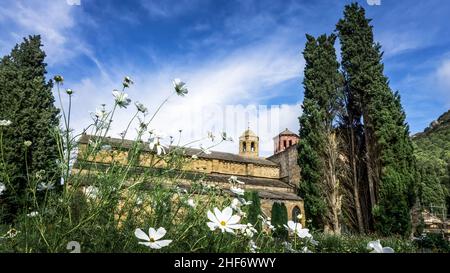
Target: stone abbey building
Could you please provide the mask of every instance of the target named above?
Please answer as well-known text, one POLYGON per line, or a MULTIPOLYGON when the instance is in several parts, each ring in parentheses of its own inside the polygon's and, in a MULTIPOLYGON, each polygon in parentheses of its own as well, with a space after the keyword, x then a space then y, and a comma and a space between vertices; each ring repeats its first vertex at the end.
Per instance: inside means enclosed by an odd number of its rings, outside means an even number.
MULTIPOLYGON (((234 195, 229 189, 231 185, 228 180, 231 176, 235 176, 246 185, 241 186, 246 190, 256 190, 261 198, 261 209, 267 216, 271 216, 271 209, 274 202, 283 202, 287 207, 289 219, 298 221, 296 216, 300 214, 304 215, 304 209, 303 200, 296 194, 300 179, 300 169, 297 163, 297 143, 299 139, 298 135, 286 129, 274 138, 274 154, 266 158, 259 156, 259 137, 248 128, 239 138, 239 150, 238 154, 215 151, 207 154, 198 149, 190 148, 185 148, 185 157, 197 156, 195 160, 191 160, 183 166, 183 171, 193 173, 201 174, 203 182, 212 183, 230 194, 234 195)), ((154 154, 150 149, 146 148, 140 158, 140 165, 149 166, 154 154)), ((114 143, 120 143, 124 148, 133 146, 133 141, 108 138, 108 142, 114 147, 114 143)), ((91 136, 83 135, 78 142, 82 151, 83 145, 87 145, 91 136)), ((119 155, 126 164, 127 154, 119 155)), ((302 224, 305 225, 305 217, 301 217, 302 224)), ((189 180, 186 178, 185 184, 189 187, 189 180)), ((102 161, 98 159, 88 159, 97 162, 102 161)))

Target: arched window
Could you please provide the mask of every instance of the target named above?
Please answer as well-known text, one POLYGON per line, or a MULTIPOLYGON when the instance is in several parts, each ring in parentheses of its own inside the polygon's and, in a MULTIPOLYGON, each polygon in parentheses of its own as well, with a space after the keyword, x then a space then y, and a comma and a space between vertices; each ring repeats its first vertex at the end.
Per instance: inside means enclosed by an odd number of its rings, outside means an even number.
POLYGON ((289 140, 289 147, 292 146, 292 140, 289 140))
POLYGON ((286 148, 287 143, 285 139, 283 142, 284 147, 282 148, 286 148))
POLYGON ((246 152, 246 142, 243 142, 242 147, 242 151, 245 152, 246 152))
POLYGON ((255 143, 253 142, 251 142, 251 151, 254 152, 255 150, 255 143))
POLYGON ((300 222, 300 219, 298 219, 298 215, 301 215, 301 211, 299 207, 297 206, 295 206, 292 210, 292 221, 296 222, 300 222))

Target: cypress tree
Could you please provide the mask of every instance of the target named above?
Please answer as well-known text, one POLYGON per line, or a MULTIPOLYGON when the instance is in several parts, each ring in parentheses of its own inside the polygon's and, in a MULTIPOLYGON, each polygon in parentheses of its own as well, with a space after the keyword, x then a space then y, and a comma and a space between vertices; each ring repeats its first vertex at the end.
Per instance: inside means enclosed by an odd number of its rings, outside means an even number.
POLYGON ((300 140, 298 146, 298 162, 301 167, 302 182, 299 189, 299 193, 305 200, 306 217, 312 220, 312 224, 315 228, 322 229, 326 226, 330 227, 334 230, 339 228, 337 216, 331 212, 339 210, 338 205, 335 201, 338 196, 338 190, 335 184, 336 180, 336 168, 330 150, 336 154, 336 147, 331 147, 329 140, 334 138, 334 123, 338 106, 342 81, 334 47, 336 36, 333 34, 329 36, 322 35, 316 39, 312 36, 306 34, 307 42, 303 53, 306 63, 304 74, 304 90, 303 113, 299 119, 300 125, 300 140))
POLYGON ((384 234, 409 234, 411 226, 410 210, 415 201, 415 167, 412 142, 409 137, 409 128, 405 121, 405 114, 402 108, 399 94, 390 89, 387 77, 383 73, 383 69, 381 46, 374 42, 373 28, 370 24, 371 20, 366 18, 364 9, 356 3, 345 6, 344 18, 339 21, 336 27, 341 42, 342 62, 346 83, 346 95, 352 103, 353 118, 352 123, 358 123, 363 125, 364 151, 364 166, 358 166, 365 168, 368 197, 363 205, 369 209, 369 226, 384 234))
POLYGON ((275 238, 283 239, 287 239, 288 235, 288 231, 285 229, 284 225, 286 225, 288 220, 288 216, 286 206, 282 203, 278 202, 274 202, 272 206, 271 215, 271 222, 272 224, 275 228, 273 235, 275 238))
POLYGON ((256 191, 249 191, 251 192, 246 192, 246 200, 252 202, 248 207, 247 218, 248 222, 254 225, 255 228, 259 231, 261 231, 262 225, 261 226, 261 221, 259 221, 259 215, 261 215, 261 204, 258 192, 256 191))
POLYGON ((23 198, 23 194, 28 184, 35 178, 38 171, 42 182, 57 182, 60 174, 57 163, 58 151, 55 135, 59 124, 58 115, 59 111, 54 105, 54 98, 52 92, 53 84, 51 80, 47 82, 45 78, 46 72, 45 54, 41 47, 41 36, 28 36, 21 44, 14 47, 10 54, 2 59, 0 67, 0 118, 12 121, 11 126, 5 128, 3 139, 5 166, 13 188, 8 190, 10 208, 9 212, 13 214, 18 210, 20 205, 17 201, 23 198), (32 143, 29 147, 24 146, 25 141, 32 143), (17 194, 12 196, 13 191, 17 194))

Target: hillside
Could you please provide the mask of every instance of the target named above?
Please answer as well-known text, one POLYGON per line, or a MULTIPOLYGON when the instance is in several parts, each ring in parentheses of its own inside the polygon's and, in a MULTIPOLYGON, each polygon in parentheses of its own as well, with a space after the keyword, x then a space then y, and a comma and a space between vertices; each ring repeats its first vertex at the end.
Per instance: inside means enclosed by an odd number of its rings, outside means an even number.
POLYGON ((442 205, 446 203, 447 208, 450 209, 450 109, 434 121, 424 131, 413 136, 413 140, 415 144, 415 152, 421 177, 421 201, 425 206, 432 205, 442 205))

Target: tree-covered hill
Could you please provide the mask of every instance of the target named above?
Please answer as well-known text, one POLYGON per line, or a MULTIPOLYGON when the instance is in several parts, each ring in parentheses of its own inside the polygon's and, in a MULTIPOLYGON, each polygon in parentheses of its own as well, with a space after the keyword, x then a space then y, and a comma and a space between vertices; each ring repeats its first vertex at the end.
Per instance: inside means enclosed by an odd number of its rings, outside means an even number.
POLYGON ((413 136, 413 140, 415 144, 415 153, 421 176, 421 201, 424 206, 436 205, 438 206, 446 204, 448 212, 450 209, 450 109, 434 121, 424 131, 413 136))

